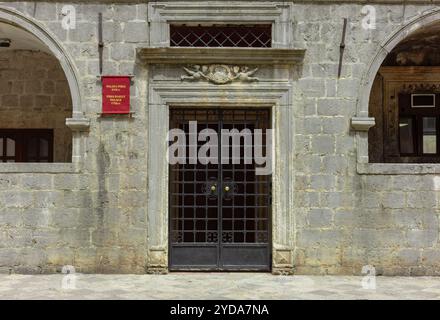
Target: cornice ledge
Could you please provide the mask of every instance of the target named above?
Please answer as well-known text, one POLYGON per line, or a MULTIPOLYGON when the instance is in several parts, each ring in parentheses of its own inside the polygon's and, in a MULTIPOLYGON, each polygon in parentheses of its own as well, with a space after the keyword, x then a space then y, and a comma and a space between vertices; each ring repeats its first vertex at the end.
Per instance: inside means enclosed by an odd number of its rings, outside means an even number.
POLYGON ((356 131, 367 131, 372 127, 375 125, 375 118, 373 117, 352 117, 351 120, 351 127, 356 131))
POLYGON ((176 47, 159 47, 151 48, 147 47, 137 49, 138 57, 147 64, 189 64, 193 63, 202 64, 225 63, 256 65, 291 65, 296 64, 302 61, 305 53, 304 49, 268 48, 210 48, 176 47))
POLYGON ((379 73, 384 76, 391 74, 405 74, 424 73, 429 72, 433 73, 437 73, 440 72, 440 66, 383 66, 379 69, 379 73))

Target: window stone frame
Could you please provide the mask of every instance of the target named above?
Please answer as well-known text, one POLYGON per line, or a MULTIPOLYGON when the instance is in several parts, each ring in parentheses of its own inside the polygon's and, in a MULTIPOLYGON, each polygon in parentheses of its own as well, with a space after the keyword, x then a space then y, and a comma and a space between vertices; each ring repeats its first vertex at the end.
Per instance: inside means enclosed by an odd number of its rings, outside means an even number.
POLYGON ((245 24, 272 24, 272 48, 291 48, 293 41, 293 30, 292 5, 288 3, 278 2, 263 2, 241 3, 229 1, 211 2, 208 4, 203 1, 196 2, 190 1, 183 2, 153 2, 148 4, 148 20, 150 27, 150 34, 149 39, 151 47, 170 47, 170 34, 169 25, 174 23, 177 24, 193 23, 208 24, 232 24, 236 23, 245 24))

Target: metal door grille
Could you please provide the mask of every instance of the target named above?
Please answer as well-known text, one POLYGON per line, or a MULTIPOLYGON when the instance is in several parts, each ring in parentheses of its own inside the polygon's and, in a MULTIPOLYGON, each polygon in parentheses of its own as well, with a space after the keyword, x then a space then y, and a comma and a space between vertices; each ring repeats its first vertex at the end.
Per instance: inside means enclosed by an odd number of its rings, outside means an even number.
MULTIPOLYGON (((244 164, 244 145, 242 140, 238 164, 178 164, 170 166, 170 251, 171 269, 188 269, 195 268, 223 270, 231 269, 268 269, 270 262, 270 242, 271 180, 271 175, 255 175, 256 165, 254 161, 250 164, 244 164)), ((197 121, 197 132, 207 128, 220 132, 224 129, 250 130, 263 129, 263 146, 266 140, 265 129, 269 129, 269 110, 205 110, 171 109, 170 128, 179 128, 185 131, 186 141, 190 141, 189 136, 189 121, 197 121)), ((219 157, 222 158, 221 138, 219 136, 219 157)), ((187 156, 191 146, 187 144, 186 151, 187 156)), ((198 148, 206 141, 196 143, 198 148)), ((228 152, 232 155, 232 146, 228 152)))
POLYGON ((271 47, 271 25, 236 26, 182 26, 170 25, 170 45, 173 47, 255 47, 266 48, 271 47))

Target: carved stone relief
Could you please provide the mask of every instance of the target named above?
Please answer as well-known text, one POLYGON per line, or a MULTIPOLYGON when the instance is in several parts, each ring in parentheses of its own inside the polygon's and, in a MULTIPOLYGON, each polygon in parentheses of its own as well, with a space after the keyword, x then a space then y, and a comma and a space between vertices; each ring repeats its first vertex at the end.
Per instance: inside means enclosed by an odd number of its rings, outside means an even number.
POLYGON ((430 83, 413 83, 409 84, 404 84, 399 92, 404 93, 412 93, 423 92, 436 93, 440 92, 440 84, 430 83))
POLYGON ((251 69, 247 66, 237 66, 218 64, 214 64, 210 65, 192 65, 188 67, 182 67, 187 74, 181 76, 181 81, 205 81, 220 85, 223 84, 228 84, 234 82, 253 82, 260 80, 256 77, 252 77, 258 70, 258 68, 251 69))

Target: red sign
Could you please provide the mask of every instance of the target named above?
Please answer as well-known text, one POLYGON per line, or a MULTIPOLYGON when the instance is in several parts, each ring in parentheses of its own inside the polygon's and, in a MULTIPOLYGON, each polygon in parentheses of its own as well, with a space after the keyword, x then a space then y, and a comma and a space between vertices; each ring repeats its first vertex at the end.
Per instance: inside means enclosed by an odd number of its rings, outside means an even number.
POLYGON ((131 79, 127 76, 102 76, 102 103, 103 101, 102 113, 107 114, 126 114, 130 113, 130 85, 131 79))

